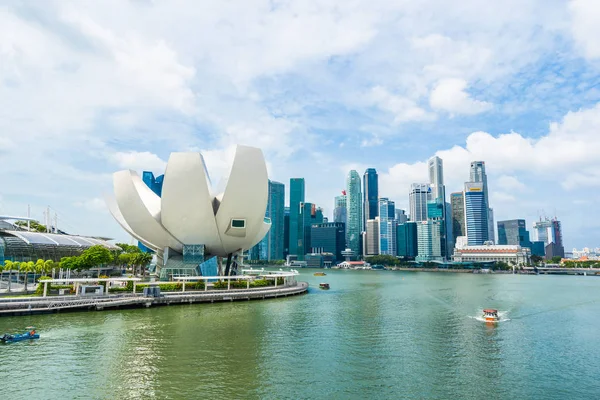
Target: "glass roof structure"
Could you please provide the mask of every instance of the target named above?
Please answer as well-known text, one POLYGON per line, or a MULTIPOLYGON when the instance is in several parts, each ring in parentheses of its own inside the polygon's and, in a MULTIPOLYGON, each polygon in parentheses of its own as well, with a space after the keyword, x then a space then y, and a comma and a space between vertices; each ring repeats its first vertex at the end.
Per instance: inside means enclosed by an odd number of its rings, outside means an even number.
POLYGON ((116 250, 120 247, 100 239, 81 236, 21 231, 0 230, 0 246, 4 248, 4 259, 15 261, 35 261, 39 259, 59 261, 63 257, 80 255, 85 249, 95 245, 101 245, 111 250, 116 250))

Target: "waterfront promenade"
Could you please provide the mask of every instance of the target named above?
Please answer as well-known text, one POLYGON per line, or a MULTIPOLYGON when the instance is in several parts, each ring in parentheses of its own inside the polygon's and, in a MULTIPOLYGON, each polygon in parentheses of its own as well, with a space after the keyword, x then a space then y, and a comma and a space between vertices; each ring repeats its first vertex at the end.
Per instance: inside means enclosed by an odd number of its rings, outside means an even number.
POLYGON ((183 304, 259 300, 296 295, 306 293, 308 289, 308 282, 295 282, 289 285, 273 287, 274 286, 248 289, 240 289, 200 291, 170 292, 163 293, 159 296, 145 296, 139 293, 115 294, 96 296, 69 295, 65 296, 8 298, 0 299, 0 316, 9 316, 39 314, 79 310, 100 310, 120 308, 148 307, 155 306, 183 304))

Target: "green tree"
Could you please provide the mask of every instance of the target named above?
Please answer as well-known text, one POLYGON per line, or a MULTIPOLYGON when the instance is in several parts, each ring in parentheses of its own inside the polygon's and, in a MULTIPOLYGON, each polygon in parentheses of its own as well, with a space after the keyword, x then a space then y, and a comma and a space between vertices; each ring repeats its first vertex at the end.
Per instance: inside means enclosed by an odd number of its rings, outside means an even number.
POLYGON ((5 260, 4 267, 5 270, 8 270, 9 274, 9 279, 7 289, 9 293, 11 291, 12 271, 14 268, 14 263, 10 260, 5 260))
POLYGON ((32 261, 30 261, 26 263, 21 263, 21 268, 25 274, 24 281, 24 291, 27 292, 28 278, 28 274, 31 272, 35 272, 35 263, 32 261))
POLYGON ((550 259, 551 263, 556 264, 560 264, 560 263, 562 259, 562 257, 560 256, 555 256, 550 259))
POLYGON ((52 271, 55 267, 55 262, 52 260, 48 260, 44 261, 44 266, 43 270, 45 274, 49 276, 52 271))
POLYGON ((116 243, 116 247, 117 246, 121 248, 123 252, 128 253, 142 253, 141 249, 138 249, 140 248, 136 246, 123 243, 116 243))
POLYGON ((532 264, 537 265, 539 264, 543 261, 543 257, 542 257, 538 255, 533 255, 532 254, 531 259, 532 264))
POLYGON ((137 267, 139 267, 141 271, 142 276, 146 275, 145 274, 145 270, 148 264, 151 262, 152 258, 152 254, 148 253, 136 253, 138 254, 133 254, 132 260, 131 261, 134 267, 134 274, 136 274, 137 267))

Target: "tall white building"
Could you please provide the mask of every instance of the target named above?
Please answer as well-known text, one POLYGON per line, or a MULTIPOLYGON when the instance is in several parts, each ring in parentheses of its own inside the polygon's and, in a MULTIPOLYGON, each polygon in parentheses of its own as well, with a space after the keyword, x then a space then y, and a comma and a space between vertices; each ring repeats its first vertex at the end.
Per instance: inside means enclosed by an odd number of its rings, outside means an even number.
POLYGON ((409 202, 410 220, 414 222, 425 221, 427 220, 427 202, 430 198, 431 189, 428 184, 420 183, 412 183, 409 195, 409 202))
POLYGON ((439 157, 435 156, 428 160, 429 176, 429 180, 431 188, 431 196, 432 200, 441 199, 445 200, 445 190, 443 176, 443 161, 439 157))

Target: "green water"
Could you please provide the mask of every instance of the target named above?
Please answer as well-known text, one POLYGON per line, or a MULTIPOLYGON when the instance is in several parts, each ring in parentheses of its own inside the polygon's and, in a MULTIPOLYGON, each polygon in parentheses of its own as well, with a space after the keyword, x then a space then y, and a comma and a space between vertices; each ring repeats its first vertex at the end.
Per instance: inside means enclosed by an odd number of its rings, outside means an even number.
POLYGON ((35 324, 42 336, 41 340, 0 346, 0 399, 127 399, 146 398, 196 399, 261 398, 284 399, 403 399, 600 399, 600 278, 590 277, 409 273, 386 271, 327 271, 327 277, 313 277, 314 270, 302 270, 301 279, 311 283, 309 294, 276 300, 182 306, 98 312, 84 312, 0 319, 0 332, 35 324), (475 319, 486 306, 502 310, 505 321, 492 328, 475 319), (331 283, 331 291, 321 291, 316 287, 321 280, 331 283))

